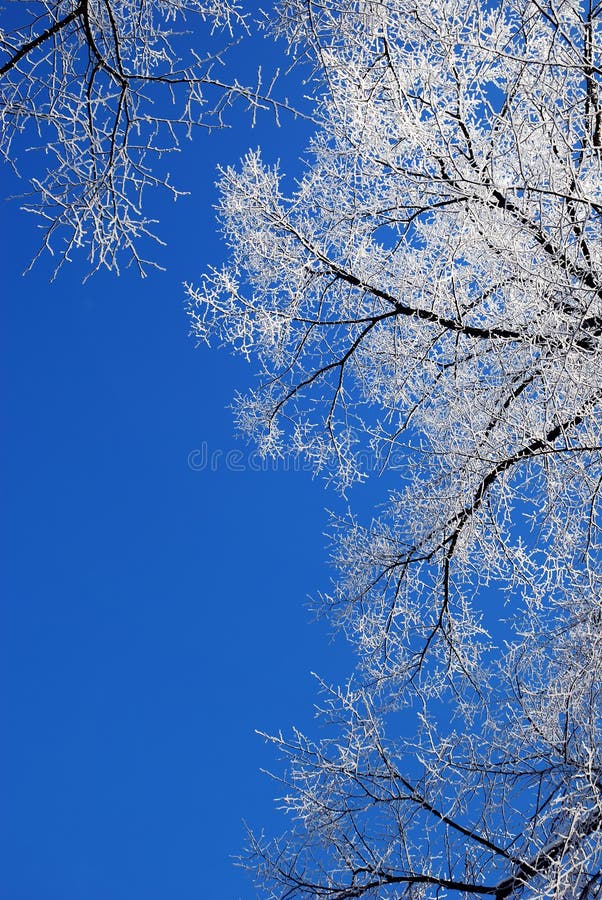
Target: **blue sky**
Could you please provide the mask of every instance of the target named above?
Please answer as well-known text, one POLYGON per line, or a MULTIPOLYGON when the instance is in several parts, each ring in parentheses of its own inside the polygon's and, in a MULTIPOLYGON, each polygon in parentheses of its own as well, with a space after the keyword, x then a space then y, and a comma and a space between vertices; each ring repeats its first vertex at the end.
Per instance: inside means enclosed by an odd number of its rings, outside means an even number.
MULTIPOLYGON (((273 832, 286 826, 272 810, 277 787, 258 772, 275 760, 253 729, 311 728, 316 689, 310 671, 341 681, 350 664, 347 649, 329 642, 326 625, 313 623, 304 603, 308 594, 328 587, 324 507, 341 508, 343 503, 305 472, 228 471, 220 456, 213 472, 188 466, 190 452, 247 450, 235 436, 228 405, 235 391, 251 384, 249 366, 224 351, 196 350, 188 334, 181 285, 224 257, 211 208, 217 162, 235 162, 248 147, 263 144, 267 157, 293 167, 305 140, 300 124, 276 130, 264 119, 253 133, 241 109, 231 132, 198 135, 177 160, 173 178, 193 195, 176 203, 155 197, 152 208, 170 245, 159 257, 168 268, 141 281, 128 270, 118 279, 103 272, 82 285, 87 264, 80 256, 51 284, 52 263, 46 258, 25 277, 21 274, 37 248, 36 222, 13 202, 3 203, 1 363, 3 440, 2 479, 1 723, 0 900, 140 900, 254 897, 250 880, 230 863, 243 843, 242 819, 273 832)), ((20 190, 7 168, 0 172, 2 196, 20 190)))

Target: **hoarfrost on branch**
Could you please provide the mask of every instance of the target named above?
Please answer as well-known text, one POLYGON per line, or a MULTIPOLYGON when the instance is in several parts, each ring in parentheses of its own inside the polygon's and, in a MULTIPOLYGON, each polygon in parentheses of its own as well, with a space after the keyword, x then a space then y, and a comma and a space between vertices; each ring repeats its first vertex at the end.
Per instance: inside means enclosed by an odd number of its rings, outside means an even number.
POLYGON ((381 898, 463 896, 593 898, 602 895, 602 628, 600 550, 602 299, 602 7, 600 3, 460 0, 353 2, 282 0, 273 26, 299 59, 311 60, 319 90, 318 127, 306 155, 305 174, 292 191, 277 168, 256 151, 222 174, 220 215, 231 263, 188 290, 192 327, 199 339, 230 344, 255 362, 260 384, 238 403, 239 422, 267 454, 303 453, 345 489, 366 475, 367 450, 398 472, 387 506, 367 526, 350 517, 334 523, 338 580, 323 606, 359 649, 359 670, 345 690, 324 687, 326 736, 315 742, 301 734, 271 738, 288 761, 283 803, 292 815, 290 831, 278 842, 251 836, 249 864, 266 897, 381 898))

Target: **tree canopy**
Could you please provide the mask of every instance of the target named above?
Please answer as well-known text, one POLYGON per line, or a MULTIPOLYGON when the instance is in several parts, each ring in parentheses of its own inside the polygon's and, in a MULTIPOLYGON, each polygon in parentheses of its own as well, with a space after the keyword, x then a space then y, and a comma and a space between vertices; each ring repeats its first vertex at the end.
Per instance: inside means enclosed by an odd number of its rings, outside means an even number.
POLYGON ((0 155, 18 169, 25 150, 39 149, 38 171, 31 182, 26 208, 38 214, 45 226, 43 247, 58 255, 59 265, 77 249, 87 253, 93 271, 102 267, 118 271, 120 263, 136 263, 142 275, 155 261, 140 254, 145 242, 156 239, 155 222, 145 209, 149 188, 162 187, 176 198, 186 190, 172 183, 165 162, 198 125, 208 129, 223 126, 223 112, 238 98, 252 109, 268 104, 276 111, 279 105, 270 99, 270 86, 240 84, 234 76, 226 84, 219 71, 229 47, 247 31, 245 19, 235 2, 207 0, 37 0, 33 3, 16 3, 5 11, 0 28, 0 155))
POLYGON ((399 474, 385 508, 367 525, 353 516, 334 523, 337 581, 322 605, 358 648, 358 670, 345 689, 325 689, 326 737, 315 742, 300 734, 272 739, 288 761, 283 806, 294 816, 290 832, 272 845, 252 837, 250 860, 266 896, 328 898, 475 895, 591 898, 602 892, 600 453, 602 294, 601 4, 517 2, 284 2, 280 4, 273 31, 286 37, 297 56, 312 59, 321 89, 317 115, 321 123, 308 149, 303 178, 288 194, 278 167, 255 152, 222 173, 220 215, 232 262, 189 289, 190 315, 198 339, 227 342, 254 362, 260 385, 237 402, 239 424, 267 454, 302 453, 345 488, 365 476, 368 454, 399 474))
MULTIPOLYGON (((432 898, 450 895, 594 900, 602 895, 602 576, 600 553, 602 294, 602 5, 596 0, 424 0, 323 0, 281 0, 271 19, 271 36, 285 40, 300 72, 311 71, 315 129, 298 183, 291 187, 275 161, 256 150, 221 173, 219 214, 230 261, 186 289, 192 330, 199 341, 226 343, 256 366, 258 386, 237 400, 238 424, 266 455, 301 454, 345 491, 377 467, 397 479, 386 504, 366 523, 352 513, 333 522, 334 588, 318 604, 357 648, 357 670, 343 688, 323 685, 322 738, 271 736, 286 762, 282 804, 292 817, 288 833, 273 842, 251 833, 247 864, 266 898, 432 898)), ((114 267, 124 247, 142 264, 134 241, 150 228, 140 205, 146 187, 161 179, 149 165, 198 119, 205 87, 218 89, 216 116, 233 95, 258 103, 258 93, 213 79, 211 61, 198 54, 182 64, 169 22, 188 11, 229 26, 239 11, 222 4, 74 0, 38 3, 41 17, 0 36, 1 148, 8 160, 28 124, 51 136, 46 147, 57 164, 34 184, 49 243, 58 229, 71 229, 67 249, 87 243, 93 264, 114 267), (184 102, 173 118, 152 113, 152 93, 161 85, 184 102)))

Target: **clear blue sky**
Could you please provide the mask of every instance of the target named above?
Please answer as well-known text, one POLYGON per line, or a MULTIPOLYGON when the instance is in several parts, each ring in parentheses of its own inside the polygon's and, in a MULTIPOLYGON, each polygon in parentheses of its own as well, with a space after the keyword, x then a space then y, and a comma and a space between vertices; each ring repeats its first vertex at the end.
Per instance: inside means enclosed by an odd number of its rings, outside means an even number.
MULTIPOLYGON (((253 730, 311 726, 315 689, 311 670, 340 681, 349 667, 345 651, 328 643, 326 626, 312 623, 304 604, 307 595, 328 587, 324 508, 342 505, 305 472, 229 472, 219 459, 216 471, 193 471, 186 460, 206 442, 210 451, 241 449, 227 407, 235 391, 250 385, 250 368, 224 351, 196 350, 188 335, 181 285, 224 257, 212 214, 216 163, 233 162, 250 146, 264 144, 268 158, 295 161, 304 142, 300 125, 249 133, 243 113, 234 131, 196 138, 173 167, 175 179, 193 195, 175 204, 155 200, 163 234, 170 242, 160 259, 169 269, 141 281, 127 272, 119 279, 102 273, 81 286, 86 262, 80 257, 51 285, 48 259, 23 278, 22 272, 36 248, 35 220, 12 203, 3 202, 1 362, 3 439, 1 571, 0 900, 228 900, 255 896, 249 880, 230 863, 243 843, 242 819, 273 832, 284 826, 271 807, 278 787, 258 773, 275 759, 253 730)), ((19 189, 6 167, 0 174, 3 195, 19 189)))

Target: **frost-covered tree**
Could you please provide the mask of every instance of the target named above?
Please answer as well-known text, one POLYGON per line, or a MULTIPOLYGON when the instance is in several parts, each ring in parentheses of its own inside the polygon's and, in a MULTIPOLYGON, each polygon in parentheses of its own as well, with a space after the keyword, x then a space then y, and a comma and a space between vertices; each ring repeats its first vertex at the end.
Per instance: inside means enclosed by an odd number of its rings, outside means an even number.
POLYGON ((335 523, 338 578, 323 606, 358 648, 358 670, 346 689, 326 690, 325 731, 316 743, 300 734, 273 739, 287 759, 283 805, 292 814, 290 831, 276 843, 252 837, 249 863, 266 897, 382 898, 464 896, 590 898, 602 896, 602 586, 600 522, 602 378, 602 4, 593 0, 383 0, 282 0, 274 26, 298 58, 312 59, 318 90, 318 128, 306 155, 305 174, 289 192, 277 168, 251 152, 238 169, 223 170, 220 213, 232 260, 188 292, 195 336, 231 344, 258 366, 259 387, 238 401, 238 422, 266 454, 302 453, 345 488, 368 474, 369 455, 398 479, 386 505, 368 525, 352 517, 335 523))
POLYGON ((245 21, 237 4, 228 0, 37 0, 10 2, 0 13, 0 155, 19 169, 25 151, 38 147, 45 155, 39 156, 26 206, 41 216, 45 224, 45 245, 67 259, 74 247, 86 247, 93 269, 103 266, 117 270, 120 257, 133 260, 143 269, 139 239, 154 236, 154 223, 142 206, 149 187, 162 186, 177 196, 180 191, 171 182, 162 161, 196 125, 220 126, 224 109, 239 97, 252 107, 270 105, 269 89, 243 87, 233 76, 226 84, 219 70, 220 56, 237 32, 244 31, 245 21), (209 56, 210 35, 218 29, 225 38, 209 56))

